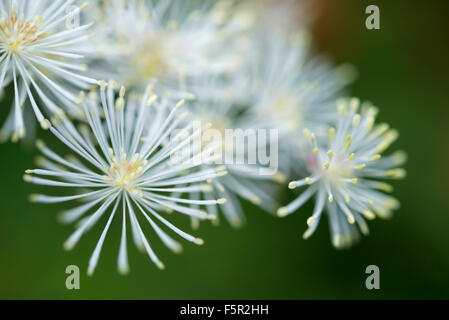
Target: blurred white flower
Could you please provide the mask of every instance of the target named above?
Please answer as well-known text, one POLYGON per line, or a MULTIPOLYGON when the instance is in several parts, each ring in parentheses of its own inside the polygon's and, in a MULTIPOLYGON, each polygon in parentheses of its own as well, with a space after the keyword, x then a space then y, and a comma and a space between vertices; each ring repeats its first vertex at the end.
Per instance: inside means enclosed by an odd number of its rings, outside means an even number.
POLYGON ((305 127, 320 135, 329 123, 336 119, 335 101, 341 94, 345 86, 352 81, 355 72, 351 66, 344 65, 334 68, 324 57, 312 57, 311 52, 310 36, 307 31, 302 31, 291 34, 285 34, 275 30, 269 33, 259 34, 254 37, 254 53, 249 58, 251 68, 247 84, 250 88, 243 88, 248 94, 250 109, 247 122, 255 127, 272 128, 279 128, 281 168, 290 175, 293 169, 298 166, 298 157, 300 153, 300 147, 297 137, 305 127))
POLYGON ((138 221, 138 217, 148 222, 154 232, 168 248, 178 253, 182 248, 179 243, 172 239, 158 224, 172 231, 188 241, 201 245, 203 241, 184 232, 172 224, 163 215, 175 211, 199 219, 211 219, 215 218, 199 208, 190 208, 188 204, 201 205, 225 204, 225 199, 193 200, 172 196, 173 192, 191 193, 212 191, 208 182, 227 173, 223 167, 200 169, 204 154, 198 153, 187 159, 181 159, 174 163, 170 157, 197 136, 201 134, 201 128, 186 136, 185 131, 191 127, 191 123, 183 127, 179 126, 190 112, 177 113, 184 102, 180 101, 171 111, 167 112, 166 101, 158 102, 156 96, 149 87, 139 103, 136 97, 132 98, 126 103, 124 97, 125 91, 124 87, 120 88, 118 99, 114 100, 114 82, 107 83, 100 81, 100 99, 102 107, 98 107, 96 92, 92 92, 82 106, 88 125, 83 125, 78 129, 61 112, 57 112, 53 121, 52 133, 78 156, 65 159, 53 152, 40 141, 36 144, 47 159, 39 161, 43 169, 28 170, 24 180, 33 184, 52 186, 60 188, 71 187, 80 189, 77 194, 68 196, 31 195, 33 201, 44 203, 57 203, 81 199, 84 203, 62 213, 62 221, 69 223, 80 219, 76 230, 65 243, 65 248, 69 250, 75 246, 83 234, 93 227, 103 216, 108 215, 107 223, 90 260, 88 273, 92 274, 97 264, 103 244, 110 225, 115 215, 122 216, 122 236, 118 259, 118 268, 121 273, 128 272, 127 241, 127 220, 131 226, 132 236, 138 248, 146 250, 151 260, 160 268, 165 267, 153 251, 138 221), (184 129, 177 133, 176 129, 184 129))
POLYGON ((95 31, 101 58, 112 67, 108 70, 113 70, 119 74, 122 82, 127 86, 136 88, 152 80, 165 84, 172 90, 179 82, 191 77, 207 74, 220 74, 236 70, 239 65, 239 56, 233 44, 239 39, 239 33, 246 29, 247 25, 251 23, 251 19, 234 12, 232 1, 222 0, 215 3, 213 1, 201 2, 189 0, 183 1, 168 0, 164 1, 134 1, 100 1, 97 9, 102 15, 95 27, 95 31))
POLYGON ((307 28, 316 19, 316 11, 313 5, 313 0, 245 0, 252 6, 251 8, 257 15, 257 20, 256 27, 265 30, 271 30, 275 29, 283 32, 287 32, 301 28, 307 28), (266 22, 270 20, 270 24, 266 22))
MULTIPOLYGON (((73 92, 73 87, 86 89, 91 85, 96 84, 96 80, 79 74, 87 69, 85 65, 77 62, 85 54, 91 51, 88 41, 89 36, 86 31, 90 25, 73 26, 67 29, 66 22, 74 13, 76 1, 24 0, 0 1, 0 90, 4 89, 8 84, 13 83, 14 100, 12 109, 1 131, 0 139, 5 140, 11 135, 14 142, 26 135, 26 128, 29 124, 24 123, 23 110, 25 104, 30 104, 38 121, 43 129, 49 129, 50 123, 44 116, 41 107, 50 113, 55 112, 59 103, 66 105, 69 113, 76 115, 78 97, 73 92)), ((75 9, 80 10, 87 8, 86 3, 75 9)))
POLYGON ((312 215, 307 221, 309 227, 304 234, 304 238, 310 237, 316 229, 324 211, 327 212, 333 245, 338 248, 348 247, 359 238, 357 226, 363 234, 368 234, 368 227, 364 219, 373 219, 377 217, 386 218, 390 217, 393 210, 399 208, 399 202, 394 198, 384 193, 392 191, 392 186, 377 179, 397 179, 405 177, 405 171, 397 167, 404 163, 406 157, 402 151, 386 157, 381 157, 381 153, 388 148, 390 144, 396 140, 398 133, 386 124, 375 125, 376 108, 367 103, 362 104, 361 112, 357 113, 360 104, 358 98, 340 100, 338 104, 338 120, 335 128, 331 127, 325 142, 316 137, 314 133, 304 128, 304 135, 307 141, 303 160, 309 173, 309 177, 296 181, 290 182, 289 188, 307 187, 301 195, 288 205, 278 210, 278 215, 282 217, 293 213, 315 194, 315 208, 312 215))

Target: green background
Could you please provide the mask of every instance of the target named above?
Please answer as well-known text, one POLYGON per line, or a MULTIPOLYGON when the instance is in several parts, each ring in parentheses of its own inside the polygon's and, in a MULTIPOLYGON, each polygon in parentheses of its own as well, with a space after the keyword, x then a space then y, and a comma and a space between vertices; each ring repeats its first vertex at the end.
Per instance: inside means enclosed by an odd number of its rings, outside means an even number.
MULTIPOLYGON (((359 77, 351 87, 352 94, 371 101, 380 107, 380 120, 388 122, 400 131, 401 136, 391 149, 405 149, 409 155, 407 179, 394 183, 396 197, 401 200, 402 206, 390 221, 376 220, 370 223, 371 234, 350 250, 337 251, 332 248, 329 239, 327 221, 323 221, 316 234, 306 242, 302 238, 310 206, 285 219, 277 219, 247 204, 248 225, 242 230, 233 230, 223 222, 219 228, 203 224, 197 234, 207 241, 201 248, 186 243, 183 255, 175 255, 154 241, 156 251, 167 267, 165 271, 158 271, 145 254, 140 254, 129 240, 130 275, 123 277, 116 272, 116 260, 119 245, 120 219, 116 219, 108 235, 96 273, 93 278, 86 277, 87 263, 102 229, 101 224, 85 236, 73 252, 64 252, 62 244, 72 231, 73 226, 60 226, 56 220, 59 205, 38 205, 27 202, 27 194, 43 190, 24 183, 21 178, 25 169, 34 167, 33 159, 38 153, 25 143, 0 145, 0 299, 306 299, 348 299, 449 298, 449 190, 448 64, 449 48, 447 19, 449 8, 448 1, 323 1, 317 7, 319 14, 315 27, 318 51, 326 52, 335 57, 336 62, 351 62, 358 68, 359 77), (65 268, 72 263, 81 267, 81 291, 68 291, 65 287, 65 268), (365 28, 365 7, 376 3, 381 9, 381 29, 370 31, 365 28), (379 266, 381 273, 381 289, 370 291, 365 288, 365 267, 372 264, 379 266)), ((10 105, 10 96, 1 103, 0 114, 3 122, 10 105)), ((286 192, 282 200, 286 202, 295 195, 286 192)), ((181 221, 181 226, 188 228, 186 221, 181 221)))

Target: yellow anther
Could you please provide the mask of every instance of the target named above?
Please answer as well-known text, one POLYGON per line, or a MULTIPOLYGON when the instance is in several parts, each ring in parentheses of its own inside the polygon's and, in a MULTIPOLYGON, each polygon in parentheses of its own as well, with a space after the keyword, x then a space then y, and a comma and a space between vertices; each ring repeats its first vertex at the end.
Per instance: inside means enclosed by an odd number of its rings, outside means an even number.
POLYGON ((309 217, 307 220, 307 224, 309 227, 313 225, 315 223, 316 219, 312 216, 313 217, 309 217))
POLYGON ((277 210, 277 215, 280 217, 285 217, 288 213, 288 209, 284 207, 282 207, 277 210))
POLYGON ((357 127, 359 124, 360 120, 360 116, 361 115, 358 114, 354 115, 352 125, 354 126, 352 127, 357 127))
POLYGON ((176 104, 176 108, 178 108, 184 105, 185 101, 186 100, 182 99, 176 104))
POLYGON ((262 200, 258 197, 256 196, 252 196, 254 197, 251 197, 250 201, 254 204, 256 205, 260 205, 261 201, 262 200))
POLYGON ((407 158, 407 154, 403 151, 398 151, 393 154, 393 161, 398 165, 400 165, 405 162, 407 158))
POLYGON ((389 125, 385 123, 381 123, 383 124, 380 124, 376 127, 375 132, 377 135, 381 135, 386 132, 389 128, 389 125))
POLYGON ((119 92, 119 96, 122 97, 124 97, 126 92, 126 88, 123 86, 122 85, 119 92))
POLYGON ((158 95, 152 94, 148 99, 146 103, 146 106, 149 107, 156 101, 158 97, 156 96, 158 95))
POLYGON ((386 171, 385 175, 388 177, 396 179, 401 179, 405 177, 406 176, 406 172, 404 169, 400 168, 395 168, 397 169, 393 169, 386 171))
POLYGON ((51 124, 49 120, 47 119, 43 119, 40 123, 41 128, 44 130, 48 130, 51 126, 51 124))
POLYGON ((399 135, 397 131, 395 130, 390 130, 385 136, 384 140, 377 146, 377 151, 380 153, 387 149, 390 145, 393 142, 397 139, 399 135))
POLYGON ((357 184, 358 183, 358 179, 356 178, 352 178, 351 182, 354 184, 357 184))
POLYGON ((364 210, 362 213, 364 216, 366 218, 370 220, 376 219, 374 218, 376 217, 373 211, 369 210, 364 210))
POLYGON ((335 128, 331 127, 330 129, 329 127, 328 133, 329 131, 329 136, 330 140, 333 140, 335 136, 335 128))
POLYGON ((286 183, 287 179, 287 178, 283 173, 277 172, 279 173, 274 174, 272 178, 273 180, 274 181, 280 184, 282 184, 286 183))
POLYGON ((378 188, 383 191, 386 192, 392 192, 394 187, 389 184, 381 182, 379 182, 379 186, 378 188))
POLYGON ((351 135, 347 135, 346 139, 345 140, 345 150, 348 150, 350 146, 352 137, 351 135))
POLYGON ((309 130, 305 128, 303 131, 303 134, 306 139, 308 139, 310 135, 310 131, 309 130))
POLYGON ((360 105, 360 100, 357 98, 351 98, 349 102, 349 105, 352 111, 357 111, 360 105))
POLYGON ((203 245, 204 244, 204 240, 200 238, 196 238, 194 241, 195 244, 199 245, 203 245))
POLYGON ((366 122, 365 127, 367 131, 371 131, 371 130, 373 126, 375 121, 375 117, 373 116, 369 116, 366 122))
POLYGON ((125 105, 125 101, 123 97, 121 95, 116 101, 115 107, 116 105, 116 110, 118 110, 118 111, 122 109, 125 105))
POLYGON ((339 100, 337 103, 338 114, 341 116, 343 116, 345 114, 346 106, 346 102, 343 100, 339 100))
POLYGON ((42 151, 42 150, 46 148, 46 147, 45 143, 41 140, 36 140, 35 144, 38 150, 42 151))
POLYGON ((350 224, 354 224, 355 223, 355 219, 353 215, 351 214, 347 216, 347 219, 350 224))
POLYGON ((366 168, 366 164, 362 164, 358 166, 357 165, 356 169, 359 170, 366 168))

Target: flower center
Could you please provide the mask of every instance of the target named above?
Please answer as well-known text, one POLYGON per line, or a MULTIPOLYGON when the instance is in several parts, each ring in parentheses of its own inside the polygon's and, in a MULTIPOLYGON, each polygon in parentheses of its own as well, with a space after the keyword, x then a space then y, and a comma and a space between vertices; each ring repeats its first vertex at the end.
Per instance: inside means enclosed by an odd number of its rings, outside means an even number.
POLYGON ((16 11, 13 11, 9 17, 5 15, 0 18, 0 42, 4 47, 6 44, 6 50, 13 54, 18 54, 25 49, 27 45, 33 43, 39 38, 38 31, 42 19, 39 15, 30 20, 25 22, 23 21, 23 17, 18 18, 16 11))
POLYGON ((330 169, 321 169, 321 176, 325 179, 329 180, 333 185, 340 185, 345 181, 342 179, 348 179, 352 177, 352 169, 348 166, 345 165, 341 163, 335 163, 328 168, 330 169))
POLYGON ((164 47, 164 39, 161 37, 154 37, 147 35, 142 42, 137 48, 129 47, 125 49, 133 52, 129 52, 131 59, 132 74, 129 74, 127 81, 129 83, 134 84, 142 80, 142 79, 146 81, 150 78, 158 77, 167 71, 167 66, 166 55, 164 47))
POLYGON ((306 160, 306 164, 309 170, 316 175, 328 181, 332 184, 336 186, 344 184, 347 179, 353 178, 353 170, 349 162, 344 159, 338 157, 338 156, 331 160, 329 160, 329 166, 325 165, 316 159, 316 155, 310 155, 306 160))
POLYGON ((139 154, 135 154, 128 162, 126 155, 122 155, 120 163, 117 159, 115 155, 111 156, 112 160, 112 164, 108 170, 109 174, 108 181, 118 188, 131 192, 138 192, 142 191, 136 185, 137 180, 141 175, 143 171, 147 161, 143 161, 139 154))
POLYGON ((266 116, 271 117, 271 116, 275 119, 282 119, 282 126, 288 130, 286 131, 293 132, 299 129, 303 121, 302 109, 294 95, 286 91, 282 91, 274 95, 271 101, 267 101, 267 105, 266 108, 261 108, 260 112, 262 116, 266 116), (269 113, 267 116, 267 112, 269 113))

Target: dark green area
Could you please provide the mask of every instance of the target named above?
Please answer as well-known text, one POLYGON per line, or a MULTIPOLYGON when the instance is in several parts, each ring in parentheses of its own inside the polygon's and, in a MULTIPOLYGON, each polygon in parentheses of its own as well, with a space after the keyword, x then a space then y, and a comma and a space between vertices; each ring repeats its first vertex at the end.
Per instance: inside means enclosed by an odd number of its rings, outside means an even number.
MULTIPOLYGON (((409 155, 407 180, 394 183, 396 197, 401 200, 402 207, 389 222, 377 220, 370 223, 371 234, 350 250, 336 252, 330 244, 326 220, 308 242, 301 239, 310 206, 285 219, 279 219, 247 205, 248 226, 241 230, 234 230, 224 223, 218 228, 203 224, 197 234, 207 241, 203 247, 186 244, 184 254, 176 256, 154 241, 154 246, 167 267, 162 273, 129 242, 131 274, 125 278, 116 273, 116 260, 119 244, 120 220, 116 219, 108 235, 97 271, 93 279, 86 276, 87 262, 101 232, 101 223, 82 239, 78 247, 72 252, 64 252, 62 244, 74 227, 58 225, 55 214, 62 208, 54 205, 38 205, 27 202, 27 194, 41 189, 25 184, 21 179, 25 169, 34 167, 33 159, 38 153, 30 147, 8 143, 0 147, 0 299, 89 299, 93 298, 142 299, 340 299, 449 298, 449 203, 447 199, 449 186, 449 155, 448 64, 449 48, 447 18, 449 7, 447 1, 374 1, 346 0, 336 3, 319 22, 319 49, 336 57, 337 62, 351 62, 359 69, 359 78, 351 88, 352 94, 371 101, 380 107, 380 120, 388 122, 400 131, 401 136, 391 149, 405 149, 409 155), (71 264, 79 265, 82 270, 81 290, 72 292, 65 289, 65 267, 71 264), (365 27, 365 6, 376 3, 381 8, 381 31, 368 31, 365 27), (381 273, 381 291, 365 290, 365 267, 371 264, 379 265, 381 273)), ((8 98, 1 103, 1 120, 5 118, 10 105, 8 98)), ((284 202, 293 197, 293 193, 285 193, 284 202)), ((187 220, 180 223, 188 229, 187 220)))

